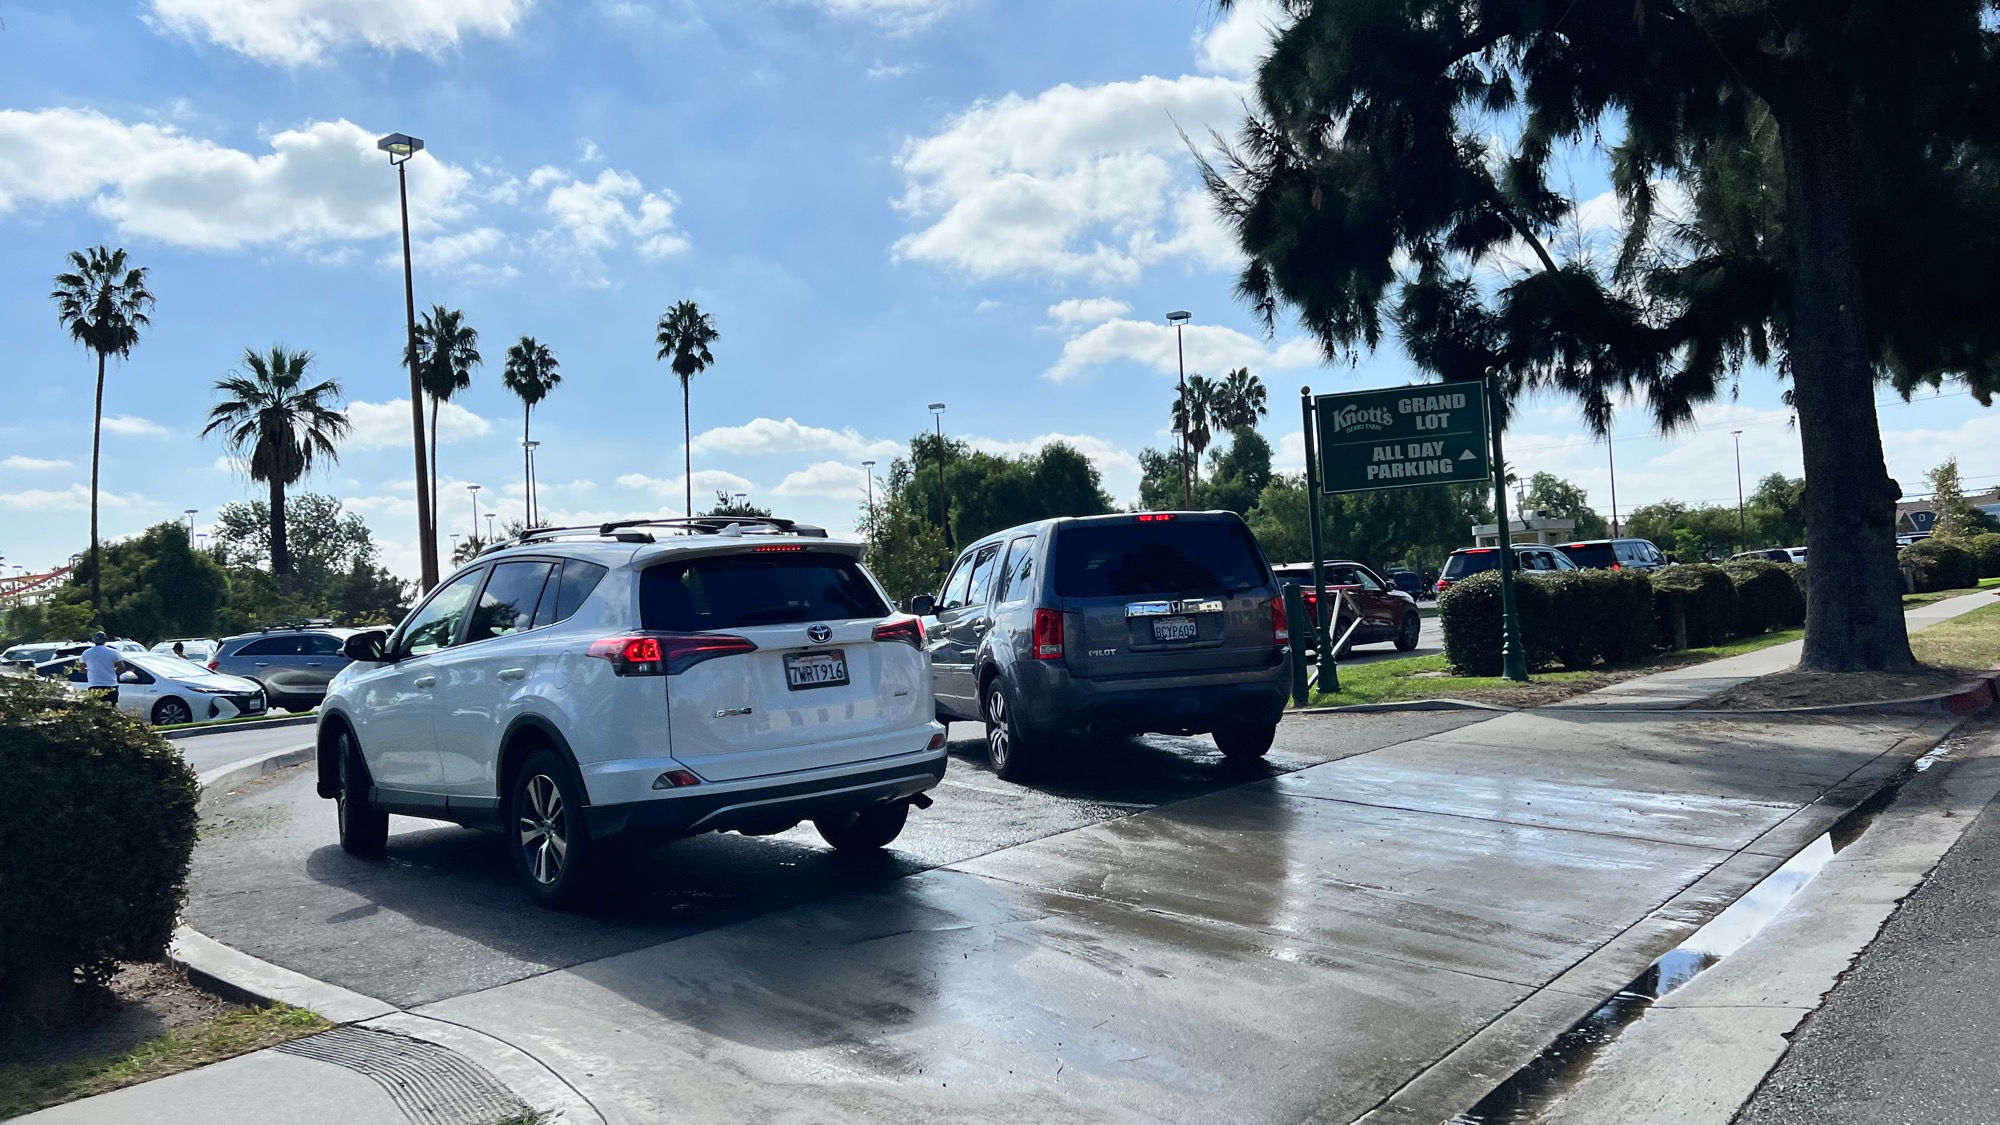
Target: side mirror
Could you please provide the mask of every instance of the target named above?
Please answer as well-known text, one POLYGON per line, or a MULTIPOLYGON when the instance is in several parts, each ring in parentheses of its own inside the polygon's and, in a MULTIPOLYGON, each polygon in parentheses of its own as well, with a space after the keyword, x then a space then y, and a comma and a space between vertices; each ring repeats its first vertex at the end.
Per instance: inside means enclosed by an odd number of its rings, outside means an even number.
POLYGON ((342 647, 342 655, 350 661, 360 663, 387 663, 385 651, 388 634, 387 630, 372 630, 352 635, 345 640, 342 647))
POLYGON ((137 684, 140 682, 137 673, 131 671, 127 671, 119 674, 118 679, 121 684, 137 684))
POLYGON ((929 594, 921 594, 913 597, 909 600, 908 612, 919 617, 933 616, 935 612, 936 600, 934 596, 929 594))

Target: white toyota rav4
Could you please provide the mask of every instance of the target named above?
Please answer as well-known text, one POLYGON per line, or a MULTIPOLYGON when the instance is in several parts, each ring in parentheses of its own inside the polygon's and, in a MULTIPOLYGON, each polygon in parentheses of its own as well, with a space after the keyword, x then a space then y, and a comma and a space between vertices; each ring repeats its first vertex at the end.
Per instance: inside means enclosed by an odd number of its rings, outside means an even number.
POLYGON ((351 664, 330 683, 318 724, 319 795, 337 801, 341 845, 357 855, 381 854, 391 812, 501 830, 522 884, 546 906, 571 905, 593 880, 613 841, 649 842, 713 830, 770 835, 811 819, 826 842, 839 849, 878 849, 899 835, 911 804, 925 808, 946 767, 943 726, 934 721, 928 653, 920 620, 898 613, 860 562, 864 548, 785 521, 696 518, 542 530, 479 557, 439 585, 396 629, 359 633, 346 643, 351 664))

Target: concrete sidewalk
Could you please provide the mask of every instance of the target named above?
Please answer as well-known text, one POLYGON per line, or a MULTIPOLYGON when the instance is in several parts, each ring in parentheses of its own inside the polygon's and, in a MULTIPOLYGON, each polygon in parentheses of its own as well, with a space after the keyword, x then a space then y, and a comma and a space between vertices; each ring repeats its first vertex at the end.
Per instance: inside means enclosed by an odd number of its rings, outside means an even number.
MULTIPOLYGON (((1914 715, 1806 719, 1544 709, 1522 712, 1034 841, 904 879, 371 1020, 362 1030, 456 1029, 469 1039, 451 1044, 534 1108, 559 1110, 566 1120, 915 1120, 1440 1121, 1455 1115, 1934 744, 1954 720, 1914 715)), ((321 1060, 262 1054, 46 1113, 36 1120, 198 1122, 274 1119, 234 1092, 263 1075, 346 1121, 403 1120, 408 1113, 316 1077, 321 1060)), ((1715 690, 1716 677, 1667 674, 1639 682, 1648 706, 1682 705, 1715 690)), ((1736 681, 1791 663, 1773 649, 1722 672, 1736 681)))

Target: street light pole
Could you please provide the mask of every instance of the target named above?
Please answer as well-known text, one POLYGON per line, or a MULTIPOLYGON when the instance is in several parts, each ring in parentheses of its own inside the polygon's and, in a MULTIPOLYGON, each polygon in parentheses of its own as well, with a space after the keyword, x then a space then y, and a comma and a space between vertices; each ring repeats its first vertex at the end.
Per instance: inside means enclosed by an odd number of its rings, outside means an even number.
POLYGON ((536 491, 534 471, 534 452, 541 442, 535 440, 524 440, 523 445, 526 464, 525 468, 527 493, 526 502, 526 527, 531 528, 538 526, 538 506, 536 502, 536 491))
POLYGON ((1184 497, 1183 508, 1192 510, 1191 487, 1191 467, 1189 457, 1189 437, 1187 430, 1189 422, 1182 328, 1191 317, 1191 313, 1185 310, 1168 312, 1166 320, 1176 328, 1177 363, 1179 370, 1179 394, 1181 426, 1181 457, 1183 472, 1184 497))
POLYGON ((488 511, 485 515, 485 519, 487 524, 487 533, 486 541, 490 546, 495 540, 495 534, 494 525, 496 513, 492 511, 488 511))
POLYGON ((872 549, 873 542, 875 521, 874 517, 872 491, 873 475, 872 470, 877 461, 870 459, 861 461, 866 477, 866 496, 867 528, 869 544, 872 549))
POLYGON ((1740 441, 1741 429, 1732 431, 1732 435, 1735 443, 1736 478, 1739 499, 1739 540, 1736 551, 1740 552, 1746 549, 1745 510, 1742 476, 1740 441))
POLYGON ((471 537, 475 540, 479 538, 479 511, 477 501, 477 494, 482 486, 478 484, 466 484, 466 488, 471 497, 472 503, 472 526, 471 537))
POLYGON ((190 534, 193 534, 194 524, 194 517, 197 513, 199 509, 187 509, 183 511, 187 518, 187 524, 190 534))
POLYGON ((378 140, 378 149, 389 154, 392 165, 397 169, 406 296, 406 358, 409 369, 419 532, 420 594, 436 586, 439 576, 434 515, 431 510, 423 422, 421 381, 418 373, 412 263, 405 163, 425 146, 423 140, 396 132, 378 140))
POLYGON ((1606 435, 1607 449, 1607 458, 1610 474, 1610 494, 1612 513, 1612 534, 1614 538, 1621 536, 1615 481, 1615 456, 1613 448, 1613 438, 1608 431, 1606 435))
POLYGON ((934 402, 929 404, 928 409, 934 414, 935 430, 937 442, 937 471, 941 522, 946 546, 948 550, 955 550, 948 509, 948 497, 945 481, 945 446, 942 438, 941 423, 941 416, 946 407, 944 402, 934 402))

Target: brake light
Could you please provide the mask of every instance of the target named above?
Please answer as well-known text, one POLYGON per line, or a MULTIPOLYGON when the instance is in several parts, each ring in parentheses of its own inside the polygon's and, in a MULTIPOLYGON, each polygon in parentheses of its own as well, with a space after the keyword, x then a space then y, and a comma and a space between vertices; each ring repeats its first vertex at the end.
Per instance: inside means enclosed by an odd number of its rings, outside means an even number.
POLYGON ((1620 570, 1620 564, 1613 562, 1610 568, 1614 571, 1620 570))
POLYGON ((753 547, 753 553, 798 552, 805 550, 804 544, 774 544, 772 545, 761 545, 753 547))
POLYGON ((722 634, 693 633, 606 638, 591 643, 587 656, 608 660, 618 676, 649 676, 678 674, 706 660, 756 651, 756 645, 745 638, 722 634))
POLYGON ((219 671, 218 667, 219 661, 213 659, 208 662, 206 666, 210 671, 219 671))
POLYGON ((1135 516, 1136 522, 1164 522, 1173 520, 1175 516, 1171 513, 1146 513, 1135 516))
POLYGON ((1288 622, 1283 597, 1277 597, 1272 600, 1271 609, 1275 643, 1279 645, 1289 645, 1289 633, 1288 622))
POLYGON ((873 639, 877 641, 906 642, 921 652, 926 646, 925 632, 921 620, 913 616, 892 620, 876 626, 873 632, 873 639))
POLYGON ((1032 630, 1032 658, 1039 660, 1063 659, 1064 655, 1064 633, 1063 616, 1060 611, 1045 609, 1035 609, 1032 630))

